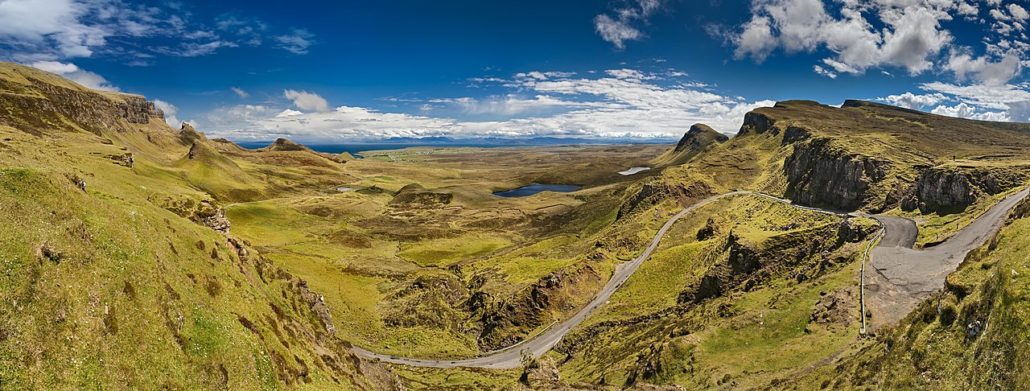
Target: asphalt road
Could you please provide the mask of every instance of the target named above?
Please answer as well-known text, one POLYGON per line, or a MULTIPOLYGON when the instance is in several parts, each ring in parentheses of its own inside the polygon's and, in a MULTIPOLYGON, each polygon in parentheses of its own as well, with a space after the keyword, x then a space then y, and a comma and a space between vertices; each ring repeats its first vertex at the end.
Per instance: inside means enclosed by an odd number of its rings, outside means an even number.
POLYGON ((1002 200, 950 238, 938 245, 920 250, 912 249, 918 231, 914 223, 909 220, 893 217, 875 216, 886 229, 886 236, 872 252, 870 262, 871 269, 866 269, 867 306, 872 314, 871 330, 895 323, 903 318, 930 295, 943 287, 947 275, 955 271, 969 252, 981 246, 1000 229, 1012 208, 1030 193, 1030 189, 1024 189, 1002 200))
MULTIPOLYGON (((378 359, 385 362, 425 367, 445 368, 458 367, 471 367, 504 369, 521 367, 523 354, 538 357, 550 350, 572 329, 583 321, 597 308, 607 301, 610 297, 640 266, 654 251, 659 245, 661 240, 678 220, 701 207, 722 199, 742 195, 755 195, 790 205, 792 202, 769 195, 747 191, 737 191, 710 197, 688 207, 671 217, 659 230, 646 249, 638 256, 629 262, 619 265, 608 282, 598 293, 593 300, 568 319, 552 326, 537 336, 507 348, 482 356, 468 359, 448 360, 424 359, 399 357, 375 353, 355 346, 352 351, 360 357, 368 359, 378 359)), ((813 208, 797 206, 819 212, 841 215, 841 213, 813 208)))
MULTIPOLYGON (((867 272, 867 287, 869 291, 868 306, 873 313, 874 326, 893 323, 915 308, 919 301, 943 286, 944 278, 955 269, 968 252, 978 247, 1002 225, 1008 213, 1030 190, 1026 189, 1005 199, 944 243, 927 250, 912 250, 918 231, 915 221, 903 218, 886 216, 872 216, 885 227, 884 237, 873 251, 870 262, 875 272, 867 272)), ((507 369, 521 367, 523 356, 539 357, 551 349, 570 331, 610 298, 655 250, 664 236, 679 219, 702 207, 718 200, 741 195, 754 195, 815 212, 846 216, 843 212, 796 205, 789 201, 768 194, 745 191, 737 191, 707 198, 684 209, 666 221, 645 250, 631 261, 618 266, 609 281, 588 304, 567 320, 557 323, 538 335, 508 348, 474 358, 451 360, 424 359, 400 357, 376 353, 357 347, 351 349, 357 356, 367 359, 377 359, 389 363, 438 368, 469 367, 507 369)))

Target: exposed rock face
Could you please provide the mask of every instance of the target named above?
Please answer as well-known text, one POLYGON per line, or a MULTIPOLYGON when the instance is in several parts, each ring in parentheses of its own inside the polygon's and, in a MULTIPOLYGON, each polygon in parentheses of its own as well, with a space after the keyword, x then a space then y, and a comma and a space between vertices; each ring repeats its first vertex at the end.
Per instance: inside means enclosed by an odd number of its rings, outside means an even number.
POLYGON ((890 162, 851 153, 834 147, 829 138, 819 138, 795 144, 793 154, 785 160, 784 168, 788 183, 786 193, 786 197, 802 204, 827 206, 840 209, 851 210, 861 207, 868 197, 867 191, 875 184, 885 179, 890 162))
POLYGON ((679 152, 683 151, 698 152, 702 151, 710 145, 727 141, 729 137, 716 131, 707 125, 698 123, 692 126, 684 136, 677 144, 674 151, 679 152))
MULTIPOLYGON (((76 90, 32 80, 32 87, 41 97, 30 94, 4 94, 3 99, 11 104, 0 106, 0 124, 8 125, 33 134, 54 127, 56 117, 64 117, 74 122, 87 131, 99 135, 105 130, 128 131, 125 122, 136 124, 145 124, 154 118, 163 120, 163 113, 142 96, 128 95, 120 95, 120 100, 109 98, 96 92, 76 90)), ((0 91, 18 91, 26 89, 0 80, 0 91)))
POLYGON ((284 138, 278 138, 271 144, 264 149, 270 151, 301 151, 308 150, 308 148, 300 144, 284 138))
POLYGON ((753 132, 757 134, 762 134, 771 129, 773 129, 773 125, 774 121, 766 115, 753 111, 745 114, 744 120, 738 136, 747 134, 753 132))
POLYGON ((215 230, 222 233, 227 233, 230 228, 230 224, 225 215, 224 209, 210 201, 205 200, 200 202, 200 206, 195 213, 195 217, 198 222, 215 230))
POLYGON ((400 207, 406 207, 423 208, 436 207, 449 204, 454 196, 451 193, 430 191, 418 184, 409 184, 400 189, 390 203, 391 206, 400 207))
POLYGON ((379 306, 383 314, 384 323, 391 327, 430 327, 440 329, 446 329, 456 332, 463 331, 464 322, 468 315, 456 309, 469 299, 468 290, 458 278, 451 274, 438 274, 436 275, 421 275, 389 295, 387 300, 383 301, 379 306))
POLYGON ((681 304, 693 304, 700 303, 712 298, 721 296, 732 290, 750 291, 774 276, 788 276, 800 282, 822 274, 848 261, 845 257, 829 255, 844 243, 833 239, 842 235, 843 226, 821 228, 797 232, 789 232, 756 242, 746 240, 731 232, 728 236, 722 250, 709 252, 706 256, 713 257, 725 257, 724 260, 716 262, 699 281, 688 286, 680 294, 677 301, 681 304))
POLYGON ((840 325, 846 327, 851 323, 855 309, 855 304, 850 288, 843 288, 835 292, 823 295, 816 303, 810 316, 810 323, 840 325))
POLYGON ((185 145, 189 145, 193 144, 204 139, 204 136, 196 130, 193 126, 186 122, 182 122, 181 127, 179 133, 179 138, 181 142, 185 145))
POLYGON ((993 169, 968 169, 948 167, 932 167, 922 171, 916 183, 912 185, 901 204, 903 210, 910 211, 918 209, 924 213, 944 211, 960 211, 974 203, 985 194, 994 195, 1015 187, 1021 184, 1026 179, 1027 175, 1019 170, 993 169))
POLYGON ((617 218, 621 218, 634 212, 659 203, 664 200, 671 198, 676 199, 683 203, 687 203, 690 200, 704 198, 714 193, 711 188, 706 182, 693 182, 689 184, 678 184, 672 185, 667 183, 655 181, 643 184, 637 192, 631 196, 624 202, 617 215, 617 218))
POLYGON ((533 362, 525 368, 523 373, 520 377, 520 382, 531 389, 538 390, 557 390, 572 389, 561 383, 560 373, 554 361, 549 358, 544 358, 537 361, 533 362))
POLYGON ((118 103, 117 106, 120 115, 129 122, 139 124, 147 124, 153 118, 164 119, 163 113, 155 107, 154 103, 147 100, 143 96, 129 95, 123 97, 126 103, 118 103))
POLYGON ((551 273, 530 286, 515 293, 511 298, 497 302, 490 302, 490 298, 480 292, 472 295, 466 305, 470 312, 481 314, 480 318, 483 328, 479 337, 480 346, 484 349, 491 350, 518 343, 525 338, 525 333, 544 324, 544 314, 553 311, 565 312, 574 310, 580 305, 577 301, 590 296, 593 289, 603 284, 603 278, 588 264, 582 264, 551 273))
POLYGON ((194 222, 208 227, 222 233, 228 233, 230 224, 225 215, 224 209, 212 201, 204 200, 197 202, 189 198, 184 198, 177 200, 169 200, 163 203, 162 207, 180 216, 188 219, 194 222))
POLYGON ((973 186, 966 175, 956 172, 933 169, 928 169, 923 171, 914 187, 911 195, 903 200, 902 208, 909 211, 919 209, 925 212, 966 207, 976 201, 977 197, 973 186))
POLYGON ((696 238, 698 241, 702 241, 710 239, 717 235, 719 231, 718 225, 713 218, 708 218, 706 225, 701 228, 696 234, 696 238))

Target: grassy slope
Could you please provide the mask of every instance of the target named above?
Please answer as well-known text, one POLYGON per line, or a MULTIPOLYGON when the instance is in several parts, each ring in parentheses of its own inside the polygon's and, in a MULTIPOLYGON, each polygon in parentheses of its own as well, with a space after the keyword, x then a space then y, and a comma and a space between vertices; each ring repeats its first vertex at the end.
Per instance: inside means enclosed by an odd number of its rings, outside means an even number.
MULTIPOLYGON (((168 166, 173 154, 187 149, 181 144, 166 154, 146 143, 173 145, 175 138, 159 118, 143 125, 118 122, 121 130, 102 135, 88 133, 69 118, 53 112, 12 113, 46 119, 46 125, 26 131, 0 125, 0 238, 0 262, 4 271, 0 285, 0 383, 14 388, 194 388, 277 389, 289 384, 321 387, 370 388, 366 374, 375 373, 387 382, 391 378, 374 366, 359 371, 339 340, 330 337, 304 297, 299 281, 276 271, 251 249, 247 257, 240 257, 222 234, 165 210, 170 199, 207 199, 211 196, 195 188, 168 166), (134 167, 119 165, 110 157, 136 151, 134 167), (85 182, 85 192, 75 186, 76 179, 85 182)), ((6 64, 0 68, 6 82, 22 83, 30 78, 87 94, 87 99, 120 99, 117 95, 97 94, 44 73, 6 64)), ((30 99, 51 99, 47 94, 25 87, 30 99)), ((3 99, 16 110, 19 97, 8 96, 3 99)))
MULTIPOLYGON (((930 299, 893 329, 886 332, 854 356, 824 367, 792 385, 798 389, 826 388, 835 389, 926 389, 949 390, 985 389, 1025 389, 1030 386, 1030 374, 1023 365, 1030 357, 1030 346, 1026 337, 1030 330, 1030 313, 1026 304, 1030 290, 1030 265, 1026 256, 1030 248, 1030 219, 1024 217, 1011 221, 990 243, 969 255, 958 271, 948 277, 948 289, 930 299)), ((1024 214, 1028 206, 1023 203, 1024 214)))
POLYGON ((853 286, 858 263, 852 263, 855 247, 849 246, 839 251, 850 260, 834 267, 831 272, 800 284, 791 276, 778 277, 749 292, 738 292, 691 307, 678 304, 677 294, 699 280, 716 262, 723 262, 723 239, 730 230, 759 245, 795 230, 807 231, 813 228, 789 228, 800 220, 808 227, 835 226, 835 219, 748 197, 741 197, 707 206, 694 215, 678 222, 655 254, 601 309, 570 336, 573 341, 588 335, 588 342, 572 342, 577 346, 568 361, 561 357, 563 375, 571 381, 620 385, 625 383, 644 357, 659 347, 660 374, 656 377, 636 380, 654 383, 671 383, 693 388, 708 388, 725 383, 740 386, 765 382, 825 358, 846 346, 858 334, 855 327, 807 327, 813 306, 821 294, 853 286), (711 240, 698 241, 694 236, 710 216, 715 216, 721 233, 711 240))

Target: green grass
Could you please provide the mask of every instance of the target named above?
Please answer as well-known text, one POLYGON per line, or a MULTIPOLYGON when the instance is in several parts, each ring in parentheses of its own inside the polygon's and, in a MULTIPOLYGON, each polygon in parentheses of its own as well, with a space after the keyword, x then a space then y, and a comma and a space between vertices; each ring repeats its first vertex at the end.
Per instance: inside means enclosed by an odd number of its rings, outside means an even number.
POLYGON ((455 263, 488 254, 497 250, 510 246, 512 242, 506 237, 500 236, 476 234, 450 238, 432 240, 402 245, 398 255, 422 266, 448 266, 455 263))
POLYGON ((1021 217, 1002 229, 996 239, 969 255, 959 269, 948 277, 949 289, 934 295, 892 329, 884 330, 877 340, 834 366, 823 367, 794 383, 794 389, 804 389, 824 384, 833 389, 864 389, 874 386, 886 389, 927 389, 950 390, 985 389, 1024 389, 1030 386, 1030 376, 1021 364, 1030 358, 1030 346, 1025 336, 1030 330, 1030 312, 1025 304, 1030 290, 1030 260, 1025 256, 1030 248, 1030 219, 1021 217), (983 326, 985 319, 989 325, 978 334, 969 334, 970 325, 977 321, 983 326), (954 312, 957 316, 948 319, 938 308, 954 312))

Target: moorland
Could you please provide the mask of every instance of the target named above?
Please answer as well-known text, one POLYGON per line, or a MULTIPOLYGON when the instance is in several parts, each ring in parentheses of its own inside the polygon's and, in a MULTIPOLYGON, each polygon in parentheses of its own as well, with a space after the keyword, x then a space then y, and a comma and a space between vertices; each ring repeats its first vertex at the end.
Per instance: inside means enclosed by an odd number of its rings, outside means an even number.
POLYGON ((154 105, 141 96, 91 90, 41 70, 0 63, 0 385, 12 388, 442 389, 524 388, 851 389, 1018 389, 1030 387, 1030 373, 1020 366, 1028 357, 1030 219, 1024 190, 1030 177, 1030 126, 949 118, 863 101, 847 101, 840 108, 807 101, 788 101, 747 113, 740 131, 731 137, 698 123, 676 145, 591 145, 501 148, 437 147, 336 154, 322 153, 283 138, 255 150, 208 136, 187 124, 171 129, 154 105), (533 184, 575 185, 575 190, 501 198, 494 193, 533 184), (518 365, 479 365, 475 359, 502 352, 518 356, 518 365), (518 350, 543 336, 559 337, 540 352, 518 350), (925 265, 891 257, 887 250, 928 258, 925 265), (921 268, 901 282, 901 265, 921 268), (651 167, 628 176, 618 173, 632 167, 651 167))

